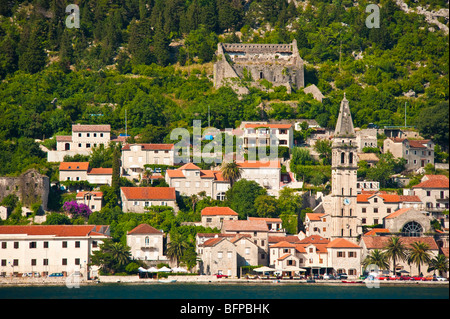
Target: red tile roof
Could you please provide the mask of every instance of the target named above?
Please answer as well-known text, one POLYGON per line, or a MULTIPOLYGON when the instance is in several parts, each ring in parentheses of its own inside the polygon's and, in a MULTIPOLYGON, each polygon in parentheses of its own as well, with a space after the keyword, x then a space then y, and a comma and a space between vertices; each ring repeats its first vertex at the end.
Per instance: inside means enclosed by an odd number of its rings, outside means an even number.
POLYGON ((59 142, 72 142, 72 136, 56 136, 56 141, 59 142))
POLYGON ((326 215, 323 213, 306 213, 306 217, 307 216, 309 220, 314 221, 320 221, 322 216, 326 215))
POLYGON ((294 244, 290 243, 286 241, 281 241, 277 243, 270 246, 270 248, 294 248, 297 246, 294 244))
POLYGON ((269 160, 264 162, 260 161, 248 161, 236 163, 243 169, 248 168, 281 168, 281 165, 279 160, 278 159, 276 160, 269 160))
MULTIPOLYGON (((75 237, 98 236, 106 236, 100 232, 103 230, 101 228, 105 226, 98 225, 27 225, 23 226, 13 225, 7 225, 5 226, 0 226, 0 234, 20 234, 36 236, 45 235, 49 236, 64 237, 75 237)), ((109 226, 105 227, 108 228, 109 226)))
POLYGON ((127 200, 176 200, 175 188, 171 187, 120 187, 121 190, 127 200))
POLYGON ((296 243, 300 242, 300 240, 297 236, 293 235, 288 235, 290 236, 269 236, 268 238, 269 244, 281 242, 279 241, 285 241, 291 243, 296 243))
POLYGON ((328 244, 329 242, 329 240, 318 235, 312 235, 308 237, 307 237, 300 241, 301 244, 328 244))
POLYGON ((266 222, 261 220, 257 221, 241 220, 224 220, 223 223, 222 230, 226 232, 243 231, 251 231, 268 232, 268 227, 266 222))
POLYGON ((389 219, 397 217, 410 210, 411 209, 413 208, 411 207, 405 207, 407 208, 402 208, 392 213, 385 217, 385 219, 389 219))
POLYGON ((163 232, 147 224, 141 224, 139 225, 127 233, 129 235, 150 234, 163 234, 163 232))
POLYGON ((87 171, 89 168, 89 162, 61 162, 60 165, 59 170, 61 171, 65 170, 72 171, 87 171))
POLYGON ((113 169, 111 168, 91 168, 88 172, 89 175, 112 175, 113 169))
POLYGON ((448 189, 449 187, 449 180, 446 176, 442 175, 425 175, 423 179, 422 177, 422 182, 418 184, 413 186, 413 188, 444 188, 448 189))
POLYGON ((228 207, 205 207, 201 212, 201 216, 208 216, 225 215, 238 216, 238 212, 237 214, 235 211, 228 207))
POLYGON ((83 197, 87 194, 90 194, 96 197, 103 197, 103 192, 87 191, 83 191, 85 192, 78 192, 76 195, 77 200, 79 198, 85 198, 83 197))
POLYGON ((198 166, 192 163, 188 163, 184 165, 177 169, 180 170, 202 170, 198 166))
POLYGON ((273 128, 284 129, 288 129, 292 127, 292 124, 252 124, 248 123, 243 126, 246 128, 273 128))
POLYGON ((337 238, 330 242, 327 246, 327 248, 361 248, 360 246, 343 238, 337 238))
POLYGON ((364 236, 376 236, 378 232, 379 233, 388 233, 390 232, 389 229, 375 228, 365 233, 364 236))
POLYGON ((109 125, 89 125, 76 124, 72 125, 72 132, 110 132, 111 130, 111 126, 109 125))
POLYGON ((266 222, 267 223, 280 223, 282 222, 281 218, 271 218, 255 217, 248 217, 248 220, 262 220, 266 222))
MULTIPOLYGON (((368 249, 384 249, 388 242, 390 236, 362 236, 362 240, 368 249)), ((428 245, 430 249, 434 250, 438 250, 439 248, 435 241, 433 237, 400 237, 400 242, 408 248, 412 243, 417 242, 422 242, 428 245)))

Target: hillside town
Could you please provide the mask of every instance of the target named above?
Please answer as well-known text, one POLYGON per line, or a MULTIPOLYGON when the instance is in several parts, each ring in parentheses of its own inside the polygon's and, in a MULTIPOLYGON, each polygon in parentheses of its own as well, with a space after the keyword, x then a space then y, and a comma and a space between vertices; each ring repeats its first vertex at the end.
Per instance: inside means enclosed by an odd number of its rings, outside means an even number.
MULTIPOLYGON (((306 123, 306 128, 313 131, 301 145, 296 145, 294 138, 305 123, 244 122, 231 133, 240 137, 247 153, 252 147, 281 146, 288 148, 288 156, 267 159, 215 162, 206 167, 202 161, 181 162, 176 144, 151 144, 130 142, 129 136, 113 136, 110 125, 73 124, 71 136, 56 136, 56 149, 47 152, 49 162, 59 162, 58 181, 52 181, 34 168, 17 177, 0 177, 0 217, 2 221, 10 220, 13 208, 8 207, 6 199, 17 197, 22 206, 21 215, 28 221, 24 224, 0 224, 0 274, 5 280, 15 278, 64 278, 76 272, 85 280, 97 279, 109 273, 101 254, 117 250, 120 242, 127 242, 123 247, 127 262, 137 265, 129 275, 135 278, 160 273, 163 266, 174 273, 221 278, 240 278, 259 277, 327 279, 332 278, 356 280, 367 275, 366 267, 375 264, 386 279, 435 280, 448 278, 449 228, 449 190, 448 167, 439 169, 444 174, 437 174, 433 141, 408 136, 411 132, 387 129, 380 153, 375 152, 381 128, 360 129, 353 127, 351 103, 343 94, 335 130, 330 132, 306 123), (185 213, 182 197, 194 207, 204 200, 198 216, 173 227, 194 229, 193 263, 181 258, 182 253, 173 253, 176 242, 182 251, 186 245, 175 238, 176 232, 166 233, 150 221, 137 224, 129 223, 120 240, 111 241, 119 223, 91 224, 92 216, 101 216, 110 207, 111 188, 115 184, 119 191, 116 207, 125 215, 137 214, 163 220, 167 211, 175 217, 185 213), (294 147, 315 151, 311 145, 324 140, 330 143, 331 179, 323 188, 314 190, 301 176, 291 171, 294 147), (265 200, 299 199, 300 204, 289 217, 284 210, 276 216, 269 214, 270 205, 261 206, 260 211, 268 214, 256 216, 224 204, 242 182, 249 181, 264 191, 265 200), (369 166, 377 165, 383 153, 390 153, 395 158, 404 158, 405 170, 413 172, 420 179, 410 188, 402 175, 388 176, 404 186, 394 189, 381 187, 380 182, 359 177, 360 161, 369 166), (91 167, 92 161, 68 161, 64 159, 88 155, 99 148, 120 147, 119 166, 105 167, 91 167), (73 200, 65 202, 63 212, 50 212, 49 203, 55 188, 73 200), (78 223, 49 222, 54 214, 67 217, 84 216, 78 223)), ((216 136, 203 136, 203 141, 214 141, 216 136)))

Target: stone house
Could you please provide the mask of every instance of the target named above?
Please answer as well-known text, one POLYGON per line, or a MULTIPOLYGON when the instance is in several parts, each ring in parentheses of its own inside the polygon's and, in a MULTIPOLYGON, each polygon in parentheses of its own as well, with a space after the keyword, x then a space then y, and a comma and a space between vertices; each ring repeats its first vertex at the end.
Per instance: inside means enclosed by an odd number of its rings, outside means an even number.
MULTIPOLYGON (((362 250, 362 257, 361 261, 365 259, 374 249, 384 250, 389 240, 389 236, 362 236, 361 243, 360 243, 362 250)), ((435 241, 433 237, 400 237, 400 242, 405 245, 407 249, 411 248, 411 244, 415 242, 420 242, 424 243, 428 246, 431 259, 435 258, 439 253, 439 248, 435 241)), ((410 264, 406 261, 396 260, 396 271, 404 270, 408 271, 410 276, 415 276, 419 274, 417 265, 412 263, 410 264)), ((428 265, 422 264, 421 267, 421 271, 424 276, 433 275, 433 271, 427 272, 428 265)), ((389 270, 392 271, 393 265, 391 260, 389 270)))
POLYGON ((281 218, 271 218, 251 217, 246 218, 251 221, 254 221, 261 220, 266 222, 269 230, 269 236, 286 236, 286 234, 285 230, 282 226, 282 222, 281 218))
POLYGON ((395 158, 402 158, 406 159, 406 164, 405 166, 406 170, 416 170, 429 164, 434 164, 434 143, 430 140, 414 140, 403 138, 386 138, 383 143, 383 152, 385 153, 389 152, 393 154, 395 158))
POLYGON ((245 179, 250 181, 254 181, 267 190, 268 194, 275 196, 277 196, 280 189, 281 177, 281 165, 279 159, 264 162, 262 161, 251 161, 251 160, 238 163, 241 170, 241 179, 245 179))
POLYGON ((223 200, 225 199, 225 192, 229 189, 230 185, 229 181, 224 180, 221 172, 212 170, 204 170, 192 163, 188 163, 176 169, 166 171, 165 179, 168 185, 175 188, 178 193, 187 196, 196 195, 204 191, 206 195, 214 199, 223 200))
POLYGON ((304 226, 305 225, 306 236, 317 235, 326 238, 330 238, 330 233, 329 229, 330 227, 330 223, 329 214, 321 213, 307 213, 305 216, 304 226))
POLYGON ((76 202, 80 204, 84 204, 88 206, 93 212, 96 211, 100 211, 103 206, 103 192, 97 191, 86 191, 84 192, 78 192, 76 195, 76 202))
POLYGON ((355 130, 356 136, 356 142, 358 146, 358 152, 362 152, 364 147, 370 147, 377 148, 377 129, 361 129, 359 130, 355 130))
POLYGON ((339 238, 332 241, 327 245, 328 257, 328 262, 334 269, 337 274, 346 273, 349 277, 354 278, 358 278, 361 274, 360 266, 361 264, 361 252, 362 250, 360 246, 343 238, 339 238))
POLYGON ((126 177, 135 178, 142 178, 142 175, 145 170, 144 165, 151 164, 169 165, 174 166, 174 144, 127 144, 122 147, 122 175, 126 177))
POLYGON ((241 124, 240 130, 241 128, 243 131, 243 147, 246 148, 267 147, 275 145, 287 147, 291 149, 294 145, 294 126, 291 124, 269 124, 266 122, 245 122, 241 124))
POLYGON ((111 129, 110 125, 96 125, 74 124, 72 127, 72 135, 64 136, 56 136, 57 145, 55 151, 49 151, 47 154, 48 158, 48 162, 62 162, 65 155, 73 156, 78 154, 83 155, 89 155, 93 147, 103 145, 107 148, 111 139, 111 129))
POLYGON ((211 234, 215 236, 197 244, 197 252, 200 260, 199 265, 199 270, 201 274, 211 275, 216 274, 222 274, 234 277, 240 277, 241 273, 240 269, 242 266, 253 265, 258 265, 259 255, 259 248, 248 235, 234 235, 230 236, 222 234, 211 234))
POLYGON ((266 222, 262 220, 223 220, 222 231, 223 234, 246 235, 250 235, 252 240, 258 247, 258 265, 267 265, 269 261, 268 254, 268 238, 269 230, 266 222))
POLYGON ((122 205, 122 210, 125 212, 144 213, 147 207, 156 206, 168 206, 173 208, 176 214, 178 210, 176 202, 176 198, 175 189, 172 187, 121 187, 120 190, 122 205))
POLYGON ((92 184, 99 185, 112 185, 112 168, 92 168, 89 166, 89 162, 61 162, 59 168, 59 181, 86 181, 92 184))
POLYGON ((130 248, 131 255, 132 259, 138 260, 153 261, 159 261, 163 262, 168 260, 164 253, 164 232, 156 229, 148 224, 141 224, 129 231, 128 231, 126 236, 127 244, 130 248))
POLYGON ((425 204, 425 210, 432 212, 441 212, 449 209, 449 179, 444 175, 424 175, 420 183, 412 187, 413 194, 419 197, 421 201, 425 204))
POLYGON ((224 220, 238 220, 238 215, 235 211, 228 207, 207 207, 201 210, 201 223, 203 227, 209 227, 214 228, 221 229, 224 220))
POLYGON ((42 209, 46 210, 47 206, 50 187, 49 178, 48 176, 41 174, 35 169, 30 169, 16 177, 0 177, 0 203, 7 195, 14 194, 17 196, 24 206, 29 206, 40 201, 42 209))

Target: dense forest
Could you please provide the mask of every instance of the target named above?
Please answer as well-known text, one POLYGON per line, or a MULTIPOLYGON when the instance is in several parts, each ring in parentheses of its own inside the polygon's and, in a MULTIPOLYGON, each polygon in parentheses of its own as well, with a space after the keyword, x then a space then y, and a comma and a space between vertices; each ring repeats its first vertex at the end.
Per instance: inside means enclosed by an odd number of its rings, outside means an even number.
MULTIPOLYGON (((415 126, 424 137, 430 138, 448 150, 449 76, 449 56, 448 35, 425 20, 424 16, 401 11, 393 0, 370 1, 328 0, 295 1, 279 0, 41 0, 14 1, 0 0, 0 164, 0 175, 16 174, 31 165, 46 166, 46 156, 34 140, 70 133, 72 123, 110 123, 115 134, 124 132, 125 110, 128 118, 128 132, 132 135, 140 134, 142 142, 169 142, 169 132, 176 127, 191 127, 193 119, 200 119, 206 127, 209 109, 212 127, 233 128, 242 120, 313 118, 324 127, 334 127, 344 91, 349 101, 355 125, 363 127, 370 123, 385 125, 404 125, 406 108, 408 126, 415 126), (240 98, 229 88, 214 89, 212 82, 212 67, 218 42, 277 43, 291 43, 293 39, 297 40, 299 52, 306 64, 305 77, 306 85, 315 84, 326 97, 321 103, 300 89, 288 94, 285 88, 264 91, 252 89, 249 94, 240 98), (378 3, 380 7, 380 28, 367 28, 365 22, 368 14, 365 10, 367 3, 378 3), (72 3, 79 5, 80 28, 66 28, 66 6, 72 3), (413 96, 404 96, 413 90, 413 96)), ((443 0, 406 1, 409 5, 428 4, 430 9, 448 8, 448 2, 443 0)))

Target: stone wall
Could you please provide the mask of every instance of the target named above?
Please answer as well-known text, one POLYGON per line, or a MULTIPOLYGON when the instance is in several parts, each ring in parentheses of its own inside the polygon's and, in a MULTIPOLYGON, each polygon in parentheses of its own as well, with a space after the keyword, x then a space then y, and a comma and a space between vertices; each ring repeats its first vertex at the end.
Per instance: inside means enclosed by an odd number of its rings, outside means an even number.
POLYGON ((36 169, 31 169, 17 177, 0 177, 0 201, 10 194, 15 194, 19 199, 23 205, 28 207, 40 200, 42 201, 42 207, 45 211, 47 208, 48 198, 50 185, 49 184, 49 179, 47 176, 40 174, 36 169))

